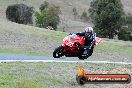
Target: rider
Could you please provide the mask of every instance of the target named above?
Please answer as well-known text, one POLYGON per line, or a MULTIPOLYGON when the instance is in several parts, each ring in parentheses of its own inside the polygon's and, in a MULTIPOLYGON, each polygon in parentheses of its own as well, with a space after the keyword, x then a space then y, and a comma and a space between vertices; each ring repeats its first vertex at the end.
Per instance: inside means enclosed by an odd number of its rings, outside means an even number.
POLYGON ((86 26, 85 31, 86 32, 76 33, 76 35, 83 36, 84 36, 85 40, 85 44, 84 45, 80 47, 80 51, 84 53, 84 49, 87 50, 87 55, 88 53, 90 57, 91 56, 93 52, 95 39, 96 35, 96 33, 94 32, 92 27, 87 27, 86 26))

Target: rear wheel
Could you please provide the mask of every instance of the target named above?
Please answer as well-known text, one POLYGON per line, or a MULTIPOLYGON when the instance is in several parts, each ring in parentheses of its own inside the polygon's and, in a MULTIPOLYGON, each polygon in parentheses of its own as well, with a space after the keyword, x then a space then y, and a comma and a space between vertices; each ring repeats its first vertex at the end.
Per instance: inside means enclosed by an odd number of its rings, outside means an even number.
POLYGON ((90 57, 92 55, 94 47, 93 46, 90 50, 89 55, 90 57))
POLYGON ((90 54, 90 50, 86 49, 88 50, 85 49, 81 50, 80 51, 80 55, 77 57, 81 60, 87 59, 90 55, 88 54, 90 54))
POLYGON ((88 55, 84 56, 81 55, 77 57, 81 60, 87 59, 89 56, 88 55))
POLYGON ((56 48, 53 53, 53 57, 55 58, 59 58, 63 56, 63 46, 60 46, 56 48))

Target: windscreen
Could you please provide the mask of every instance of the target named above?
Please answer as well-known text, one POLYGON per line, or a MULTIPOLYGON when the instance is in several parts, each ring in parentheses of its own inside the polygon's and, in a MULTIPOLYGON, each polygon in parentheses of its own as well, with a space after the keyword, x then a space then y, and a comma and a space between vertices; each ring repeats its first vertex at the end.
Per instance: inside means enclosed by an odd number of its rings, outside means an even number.
POLYGON ((70 39, 75 39, 76 35, 77 34, 72 34, 70 37, 70 39))

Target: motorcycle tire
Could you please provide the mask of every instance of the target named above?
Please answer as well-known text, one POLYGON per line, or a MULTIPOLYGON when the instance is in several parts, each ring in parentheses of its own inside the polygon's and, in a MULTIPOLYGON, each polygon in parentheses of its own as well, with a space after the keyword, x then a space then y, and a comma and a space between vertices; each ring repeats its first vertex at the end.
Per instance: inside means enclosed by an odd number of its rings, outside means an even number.
POLYGON ((93 48, 91 48, 89 55, 90 57, 93 53, 93 48))
POLYGON ((79 59, 82 60, 86 59, 90 56, 78 56, 79 59))
POLYGON ((63 56, 63 46, 60 46, 56 48, 53 53, 53 57, 55 58, 59 58, 63 56))

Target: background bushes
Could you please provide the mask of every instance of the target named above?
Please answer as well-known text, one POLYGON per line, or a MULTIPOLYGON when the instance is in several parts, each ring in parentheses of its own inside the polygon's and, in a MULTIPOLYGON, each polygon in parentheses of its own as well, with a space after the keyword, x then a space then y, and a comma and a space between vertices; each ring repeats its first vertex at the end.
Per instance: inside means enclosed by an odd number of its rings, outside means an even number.
MULTIPOLYGON (((43 28, 46 28, 50 26, 53 30, 56 30, 57 28, 58 23, 59 25, 60 19, 59 15, 61 12, 59 7, 54 5, 55 4, 49 5, 49 3, 45 1, 44 2, 44 3, 40 5, 40 6, 39 10, 41 11, 36 11, 35 13, 35 17, 36 19, 35 20, 36 26, 43 28)), ((6 10, 6 18, 11 21, 14 22, 21 24, 31 24, 33 23, 32 18, 33 18, 32 16, 34 12, 33 9, 33 7, 30 7, 24 4, 13 4, 15 5, 8 6, 8 8, 6 10)))
POLYGON ((129 41, 127 40, 132 40, 131 31, 130 29, 126 27, 121 27, 123 28, 119 31, 118 35, 118 39, 120 40, 129 41))
POLYGON ((6 10, 6 18, 11 21, 14 22, 22 24, 29 24, 27 23, 32 24, 32 20, 33 8, 23 4, 13 4, 15 5, 8 6, 8 8, 6 10))
POLYGON ((45 2, 40 6, 39 10, 40 8, 40 11, 38 11, 35 13, 36 19, 35 18, 36 24, 37 26, 43 28, 47 28, 49 26, 53 28, 52 30, 56 30, 57 28, 58 23, 59 25, 60 19, 59 14, 61 14, 60 8, 59 7, 54 5, 55 4, 50 5, 46 2, 45 2))

